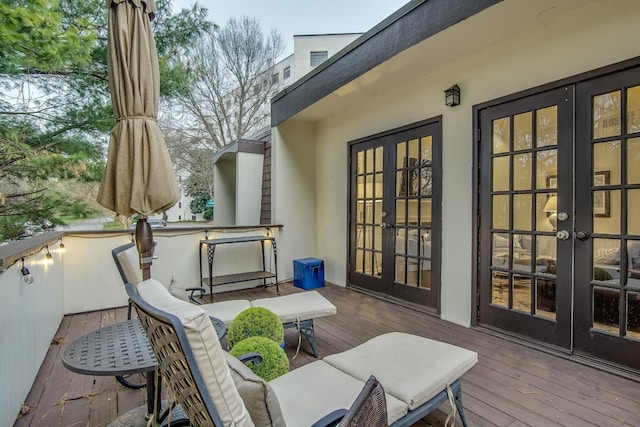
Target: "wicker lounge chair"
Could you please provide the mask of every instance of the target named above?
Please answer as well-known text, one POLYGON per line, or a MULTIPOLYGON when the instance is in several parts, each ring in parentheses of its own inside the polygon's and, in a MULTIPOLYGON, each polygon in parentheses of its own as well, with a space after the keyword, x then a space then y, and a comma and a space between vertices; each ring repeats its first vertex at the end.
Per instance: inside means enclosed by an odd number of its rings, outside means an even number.
POLYGON ((231 425, 282 425, 301 426, 310 425, 335 411, 351 406, 372 374, 379 379, 384 388, 388 421, 393 426, 410 426, 447 400, 453 401, 466 427, 466 422, 463 415, 459 377, 477 362, 477 353, 468 350, 409 334, 393 333, 378 336, 348 351, 324 358, 294 370, 267 383, 257 377, 241 362, 224 351, 218 341, 208 316, 201 308, 173 297, 161 283, 151 279, 139 284, 136 289, 130 284, 126 285, 127 292, 137 310, 157 357, 161 373, 194 426, 231 425))
MULTIPOLYGON (((264 307, 275 313, 283 324, 284 328, 296 328, 306 339, 314 356, 318 357, 313 320, 318 318, 337 314, 336 307, 329 301, 316 291, 309 291, 282 296, 258 299, 252 301, 241 299, 202 304, 197 297, 204 294, 204 288, 196 287, 181 288, 175 287, 170 284, 167 289, 177 298, 186 299, 201 306, 209 316, 219 319, 228 326, 237 315, 244 310, 253 306, 264 307)), ((136 285, 142 281, 141 271, 138 265, 138 253, 134 243, 128 243, 112 250, 113 257, 123 282, 136 285)), ((131 314, 131 303, 129 303, 129 319, 131 314)))

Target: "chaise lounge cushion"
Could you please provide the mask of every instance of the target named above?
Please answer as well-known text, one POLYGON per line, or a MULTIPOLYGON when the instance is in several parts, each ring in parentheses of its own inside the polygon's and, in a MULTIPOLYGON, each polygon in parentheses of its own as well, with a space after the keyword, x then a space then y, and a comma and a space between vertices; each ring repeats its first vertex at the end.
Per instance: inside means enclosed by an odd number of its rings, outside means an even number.
POLYGON ((256 375, 243 363, 235 357, 225 351, 224 355, 230 370, 231 375, 242 399, 256 427, 265 426, 281 426, 285 425, 282 412, 276 395, 271 386, 261 378, 256 375))
POLYGON ((316 291, 307 291, 283 296, 259 299, 251 301, 251 305, 255 307, 264 307, 275 313, 280 319, 284 323, 299 321, 317 318, 337 314, 337 309, 333 304, 316 291))
POLYGON ((195 359, 195 363, 202 375, 207 390, 213 401, 217 411, 225 425, 244 426, 249 426, 253 425, 249 414, 236 388, 223 354, 223 351, 214 328, 207 314, 197 306, 173 297, 162 284, 152 278, 137 284, 137 291, 140 297, 159 310, 176 315, 184 327, 185 333, 195 359))
MULTIPOLYGON (((324 416, 333 411, 350 407, 364 386, 363 382, 334 368, 322 361, 316 361, 298 368, 269 382, 278 397, 285 421, 290 426, 309 426, 324 416)), ((389 424, 407 414, 407 405, 393 397, 387 394, 387 404, 389 424)))
POLYGON ((460 347, 413 335, 397 332, 392 332, 373 338, 362 344, 342 353, 327 356, 322 360, 330 365, 364 382, 373 374, 384 387, 387 394, 394 396, 408 405, 411 411, 431 399, 477 363, 477 353, 460 347))
POLYGON ((241 312, 251 307, 251 302, 248 300, 241 299, 237 300, 230 300, 204 304, 199 306, 210 316, 218 318, 228 327, 235 317, 241 312))

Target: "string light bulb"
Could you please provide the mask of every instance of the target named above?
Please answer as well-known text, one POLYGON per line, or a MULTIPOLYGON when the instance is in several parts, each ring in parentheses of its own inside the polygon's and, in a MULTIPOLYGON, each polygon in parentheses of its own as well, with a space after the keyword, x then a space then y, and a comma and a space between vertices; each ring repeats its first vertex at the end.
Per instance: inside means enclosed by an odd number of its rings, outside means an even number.
POLYGON ((25 266, 24 261, 24 257, 22 257, 22 264, 21 273, 23 277, 24 282, 28 284, 30 284, 34 282, 34 278, 31 274, 29 269, 25 266))
POLYGON ((59 247, 59 252, 62 253, 66 253, 66 248, 63 242, 61 240, 59 247))
POLYGON ((46 248, 45 263, 45 265, 52 265, 53 263, 53 258, 48 246, 47 244, 46 248))

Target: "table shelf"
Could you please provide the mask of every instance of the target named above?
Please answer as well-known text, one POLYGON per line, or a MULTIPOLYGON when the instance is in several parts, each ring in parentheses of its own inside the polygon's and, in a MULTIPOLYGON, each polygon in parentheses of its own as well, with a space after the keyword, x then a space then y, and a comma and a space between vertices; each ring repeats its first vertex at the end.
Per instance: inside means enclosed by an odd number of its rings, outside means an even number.
POLYGON ((266 288, 268 279, 275 279, 276 291, 279 296, 279 291, 277 271, 277 250, 275 238, 270 236, 244 236, 238 237, 211 239, 201 240, 199 253, 200 269, 200 280, 202 284, 209 287, 210 302, 213 302, 213 287, 223 285, 255 280, 262 280, 266 288), (213 263, 216 246, 226 244, 248 243, 249 242, 257 242, 261 244, 262 260, 262 270, 218 275, 213 275, 213 263), (275 268, 273 272, 266 269, 265 256, 265 242, 269 242, 273 251, 275 268), (203 273, 203 249, 206 249, 207 258, 208 276, 203 273))

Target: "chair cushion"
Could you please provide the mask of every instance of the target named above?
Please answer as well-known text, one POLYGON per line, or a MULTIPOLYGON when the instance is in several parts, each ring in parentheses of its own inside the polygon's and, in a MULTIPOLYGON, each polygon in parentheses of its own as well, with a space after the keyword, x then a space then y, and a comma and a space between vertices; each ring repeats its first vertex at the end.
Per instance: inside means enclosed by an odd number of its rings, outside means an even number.
POLYGON ((251 305, 255 307, 264 307, 275 313, 283 323, 293 322, 297 320, 304 320, 313 319, 336 314, 337 312, 336 307, 329 301, 316 291, 306 291, 284 296, 259 299, 251 301, 251 305))
POLYGON ((251 307, 251 303, 247 300, 231 300, 225 301, 204 304, 200 306, 209 316, 218 318, 228 326, 238 314, 246 309, 251 307))
POLYGON ((264 426, 284 426, 285 424, 282 412, 276 395, 271 386, 261 378, 256 375, 243 363, 235 357, 225 351, 224 355, 230 370, 231 375, 238 391, 250 415, 252 420, 257 427, 264 426))
POLYGON ((460 347, 413 335, 397 332, 394 332, 378 336, 350 350, 337 354, 326 356, 323 360, 330 365, 335 367, 364 382, 373 374, 384 387, 386 393, 394 396, 407 404, 411 411, 428 401, 444 389, 477 363, 477 353, 460 347))
MULTIPOLYGON (((347 409, 351 406, 362 389, 365 383, 332 367, 323 361, 315 361, 296 369, 269 382, 278 398, 287 426, 309 426, 334 410, 347 409)), ((389 425, 407 414, 407 405, 392 396, 386 394, 389 425)))
POLYGON ((225 425, 249 426, 253 425, 249 414, 236 388, 223 354, 224 352, 220 344, 215 330, 207 314, 198 306, 173 297, 162 284, 153 279, 149 279, 138 284, 137 290, 142 299, 158 309, 176 316, 182 324, 189 344, 193 353, 195 364, 201 375, 206 389, 220 417, 225 425))
POLYGON ((188 302, 189 300, 188 293, 185 289, 187 287, 173 277, 172 276, 168 289, 169 293, 175 297, 188 302))
POLYGON ((116 256, 121 268, 124 273, 127 282, 137 285, 139 283, 143 281, 142 272, 139 265, 139 254, 135 245, 125 250, 120 252, 116 256))

